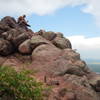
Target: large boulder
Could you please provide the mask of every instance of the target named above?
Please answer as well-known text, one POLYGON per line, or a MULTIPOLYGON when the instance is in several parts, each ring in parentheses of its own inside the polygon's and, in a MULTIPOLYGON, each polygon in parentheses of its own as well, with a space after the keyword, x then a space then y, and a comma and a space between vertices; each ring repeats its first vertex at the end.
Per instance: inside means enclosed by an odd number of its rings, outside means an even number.
POLYGON ((26 40, 29 39, 28 34, 24 33, 21 34, 14 38, 13 39, 12 44, 13 42, 14 46, 18 48, 18 46, 26 40))
POLYGON ((2 36, 1 37, 7 40, 11 41, 15 38, 26 31, 19 29, 10 29, 9 31, 2 33, 2 36))
POLYGON ((23 42, 28 39, 29 39, 29 36, 27 32, 23 30, 14 29, 10 29, 12 30, 2 33, 2 36, 1 37, 9 41, 13 44, 13 46, 17 47, 23 42))
POLYGON ((62 35, 64 34, 60 32, 56 32, 57 37, 63 38, 64 36, 62 35))
POLYGON ((70 48, 72 48, 70 41, 68 39, 59 37, 56 37, 52 42, 55 46, 61 49, 70 48))
POLYGON ((88 67, 86 63, 80 59, 80 54, 75 51, 76 50, 68 49, 64 49, 63 52, 62 57, 67 60, 69 61, 72 66, 76 66, 82 69, 82 71, 84 71, 86 73, 90 73, 91 71, 88 67))
POLYGON ((61 51, 62 50, 60 50, 54 46, 49 44, 43 44, 39 46, 34 49, 32 55, 32 60, 33 60, 32 64, 33 68, 34 66, 38 66, 34 68, 37 70, 41 70, 41 72, 51 72, 49 73, 54 72, 55 67, 54 66, 53 64, 55 63, 53 62, 59 55, 61 51))
POLYGON ((20 53, 25 54, 31 54, 32 52, 30 41, 30 39, 27 40, 23 42, 23 43, 19 45, 18 49, 20 53))
POLYGON ((69 74, 74 75, 81 76, 85 75, 85 72, 80 68, 76 66, 71 66, 70 68, 66 70, 65 75, 66 73, 69 74))
POLYGON ((11 41, 19 35, 21 34, 21 32, 15 29, 12 29, 10 30, 1 34, 3 35, 1 37, 9 41, 11 41))
POLYGON ((69 60, 73 63, 77 61, 78 59, 80 62, 80 54, 75 51, 71 49, 64 49, 63 51, 63 55, 62 55, 65 59, 69 60))
POLYGON ((1 18, 1 23, 3 23, 3 24, 8 26, 12 28, 15 28, 17 25, 16 21, 13 17, 8 16, 4 17, 2 20, 1 18))
MULTIPOLYGON (((34 49, 32 54, 33 62, 34 60, 34 59, 38 61, 43 61, 46 63, 46 60, 48 64, 48 61, 55 59, 56 56, 57 58, 57 56, 61 51, 57 48, 52 45, 48 44, 43 44, 34 49)), ((40 63, 41 63, 42 62, 40 62, 40 63)))
POLYGON ((50 42, 46 40, 46 39, 39 35, 35 35, 33 36, 32 37, 30 41, 31 47, 33 49, 34 49, 38 46, 44 44, 50 44, 50 42))
POLYGON ((86 63, 80 59, 80 54, 75 51, 71 49, 64 49, 62 52, 62 58, 66 60, 67 62, 68 64, 69 62, 70 67, 67 71, 66 69, 64 73, 63 71, 62 74, 69 73, 77 75, 81 75, 88 74, 92 71, 88 68, 86 63))
POLYGON ((88 74, 91 73, 91 70, 90 70, 85 62, 85 61, 80 60, 76 60, 76 61, 72 63, 73 65, 77 66, 83 70, 84 72, 88 74))
POLYGON ((10 27, 0 22, 0 36, 1 34, 2 33, 8 31, 11 29, 10 27))
MULTIPOLYGON (((35 66, 34 64, 38 63, 37 67, 35 68, 38 70, 39 70, 52 73, 52 75, 61 76, 65 75, 66 74, 71 74, 81 76, 85 75, 86 73, 83 69, 82 70, 83 66, 82 67, 79 67, 77 64, 76 66, 72 64, 74 63, 70 61, 72 60, 73 62, 73 59, 75 63, 78 60, 80 60, 80 55, 71 50, 70 54, 69 52, 65 53, 65 52, 59 49, 52 45, 46 44, 42 44, 44 45, 41 45, 37 47, 33 50, 32 56, 33 60, 33 66, 35 66)), ((68 51, 70 51, 69 49, 68 51)), ((84 66, 85 67, 85 64, 84 66)))
POLYGON ((9 41, 2 39, 0 39, 0 55, 5 56, 9 55, 10 54, 14 51, 14 49, 12 45, 9 41))

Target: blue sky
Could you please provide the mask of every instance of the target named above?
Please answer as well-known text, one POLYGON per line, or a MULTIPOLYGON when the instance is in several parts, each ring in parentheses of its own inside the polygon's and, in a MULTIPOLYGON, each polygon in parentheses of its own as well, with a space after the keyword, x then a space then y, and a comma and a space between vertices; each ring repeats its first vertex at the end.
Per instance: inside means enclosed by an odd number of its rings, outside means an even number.
POLYGON ((77 50, 81 55, 82 59, 100 59, 100 0, 9 0, 9 2, 8 2, 5 0, 0 0, 0 18, 4 16, 8 15, 12 16, 16 18, 21 15, 26 14, 27 16, 27 20, 28 20, 32 30, 36 32, 37 31, 41 30, 39 29, 44 29, 47 31, 49 31, 62 32, 66 38, 67 38, 71 41, 73 48, 73 49, 77 49, 77 50))
POLYGON ((49 15, 39 16, 35 14, 31 15, 33 16, 28 16, 27 20, 28 18, 30 25, 33 27, 31 27, 34 31, 38 31, 40 29, 51 30, 55 31, 59 31, 63 33, 64 33, 65 36, 76 35, 86 35, 84 36, 89 37, 100 36, 100 27, 96 25, 94 18, 90 14, 84 13, 81 11, 80 10, 80 6, 76 7, 73 8, 71 7, 66 7, 59 10, 54 13, 49 15))

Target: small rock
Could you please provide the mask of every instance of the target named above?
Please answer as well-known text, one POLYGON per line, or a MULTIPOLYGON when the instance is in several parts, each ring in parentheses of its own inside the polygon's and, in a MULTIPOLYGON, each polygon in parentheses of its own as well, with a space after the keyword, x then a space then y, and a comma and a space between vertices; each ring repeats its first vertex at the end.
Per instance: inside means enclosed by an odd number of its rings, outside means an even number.
POLYGON ((63 34, 64 33, 58 32, 56 33, 57 37, 63 38, 64 37, 63 34))
POLYGON ((36 32, 37 35, 41 35, 42 36, 46 31, 42 29, 40 31, 36 32))
POLYGON ((56 85, 60 85, 60 82, 57 80, 52 80, 48 82, 47 81, 47 85, 51 86, 56 85))
POLYGON ((56 37, 56 33, 52 32, 53 31, 49 31, 47 32, 43 32, 43 34, 41 36, 50 41, 54 39, 56 37))

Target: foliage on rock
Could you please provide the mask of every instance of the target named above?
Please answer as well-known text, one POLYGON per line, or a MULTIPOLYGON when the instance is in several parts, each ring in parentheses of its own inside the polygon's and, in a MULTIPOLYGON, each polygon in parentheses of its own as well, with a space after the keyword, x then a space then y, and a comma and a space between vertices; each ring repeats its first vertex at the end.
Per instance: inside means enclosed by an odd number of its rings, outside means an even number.
POLYGON ((7 67, 0 67, 0 99, 3 100, 3 99, 6 100, 3 98, 7 98, 10 97, 10 100, 42 100, 42 93, 43 87, 42 83, 41 83, 37 81, 36 80, 36 79, 32 77, 30 71, 26 70, 18 72, 16 72, 13 68, 7 67), (12 98, 14 99, 11 99, 12 98))

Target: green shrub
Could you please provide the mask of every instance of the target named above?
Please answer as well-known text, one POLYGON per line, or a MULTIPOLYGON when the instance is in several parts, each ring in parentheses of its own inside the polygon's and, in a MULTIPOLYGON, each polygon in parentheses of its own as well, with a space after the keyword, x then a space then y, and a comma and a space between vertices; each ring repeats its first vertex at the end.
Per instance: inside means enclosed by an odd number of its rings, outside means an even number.
POLYGON ((25 70, 18 72, 13 69, 14 68, 6 67, 0 67, 0 100, 2 100, 2 99, 5 95, 9 97, 9 96, 15 98, 12 100, 42 100, 42 93, 43 87, 42 83, 41 83, 37 81, 36 80, 33 76, 34 75, 31 75, 30 71, 26 70, 25 70))

